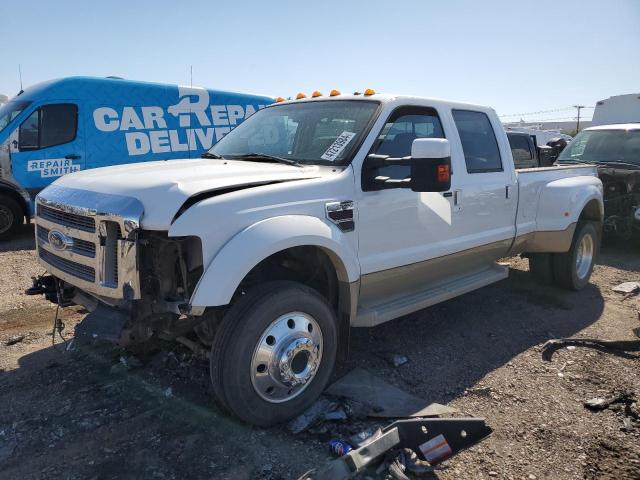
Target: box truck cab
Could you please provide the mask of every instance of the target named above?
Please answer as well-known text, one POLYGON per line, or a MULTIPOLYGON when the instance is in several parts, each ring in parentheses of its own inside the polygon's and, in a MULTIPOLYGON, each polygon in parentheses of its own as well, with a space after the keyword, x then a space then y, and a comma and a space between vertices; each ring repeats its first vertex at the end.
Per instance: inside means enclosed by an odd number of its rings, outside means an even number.
POLYGON ((33 200, 38 192, 62 175, 76 171, 118 164, 180 158, 196 158, 255 111, 273 102, 271 97, 205 89, 201 87, 167 85, 110 78, 71 77, 45 82, 28 88, 0 107, 0 238, 10 237, 18 226, 33 216, 33 200))

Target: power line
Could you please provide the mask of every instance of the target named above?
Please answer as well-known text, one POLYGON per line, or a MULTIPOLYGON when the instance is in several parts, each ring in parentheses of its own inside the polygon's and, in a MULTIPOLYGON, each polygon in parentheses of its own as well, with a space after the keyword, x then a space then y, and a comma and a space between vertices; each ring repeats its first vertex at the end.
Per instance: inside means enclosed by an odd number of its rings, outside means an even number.
MULTIPOLYGON (((518 117, 543 114, 560 112, 573 110, 576 106, 568 106, 570 107, 565 107, 547 110, 538 111, 532 112, 528 112, 512 114, 499 115, 500 118, 509 117, 518 117)), ((594 107, 581 106, 581 108, 596 108, 594 107)))

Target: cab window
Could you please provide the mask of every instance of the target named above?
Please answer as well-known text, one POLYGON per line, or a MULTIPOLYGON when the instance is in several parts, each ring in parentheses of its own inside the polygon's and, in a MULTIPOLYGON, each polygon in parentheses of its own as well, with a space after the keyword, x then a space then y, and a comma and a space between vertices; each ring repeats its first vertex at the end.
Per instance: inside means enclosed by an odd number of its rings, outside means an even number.
MULTIPOLYGON (((371 153, 388 156, 394 158, 410 157, 413 140, 420 138, 445 138, 441 123, 437 113, 434 108, 423 108, 409 107, 407 108, 400 108, 392 114, 380 133, 375 143, 371 153)), ((410 166, 393 166, 379 168, 379 175, 401 180, 410 176, 410 166)))
POLYGON ((502 164, 498 145, 492 125, 487 115, 483 112, 463 110, 453 110, 452 113, 461 141, 467 169, 467 173, 476 173, 495 172, 502 171, 502 164))
POLYGON ((536 163, 529 140, 529 136, 525 134, 507 134, 510 145, 515 166, 516 169, 536 167, 536 163))
POLYGON ((53 104, 40 107, 36 110, 20 125, 19 132, 19 150, 24 151, 35 150, 63 144, 73 141, 77 133, 77 119, 78 115, 77 106, 73 104, 53 104))

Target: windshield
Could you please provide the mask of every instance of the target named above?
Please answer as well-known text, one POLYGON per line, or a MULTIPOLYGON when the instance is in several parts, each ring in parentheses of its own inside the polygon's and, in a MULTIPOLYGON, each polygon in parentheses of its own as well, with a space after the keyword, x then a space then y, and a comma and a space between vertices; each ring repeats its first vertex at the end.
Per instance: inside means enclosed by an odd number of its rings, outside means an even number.
POLYGON ((229 133, 208 152, 226 158, 239 158, 258 154, 267 155, 296 162, 325 164, 342 163, 349 160, 352 152, 360 142, 373 118, 379 104, 372 101, 343 101, 303 102, 270 107, 257 112, 229 133))
POLYGON ((640 130, 585 130, 575 137, 569 145, 563 150, 558 159, 559 163, 566 161, 595 162, 593 163, 608 162, 622 162, 640 165, 640 130))
POLYGON ((0 107, 0 131, 4 130, 4 128, 26 108, 31 102, 25 101, 12 101, 0 107))

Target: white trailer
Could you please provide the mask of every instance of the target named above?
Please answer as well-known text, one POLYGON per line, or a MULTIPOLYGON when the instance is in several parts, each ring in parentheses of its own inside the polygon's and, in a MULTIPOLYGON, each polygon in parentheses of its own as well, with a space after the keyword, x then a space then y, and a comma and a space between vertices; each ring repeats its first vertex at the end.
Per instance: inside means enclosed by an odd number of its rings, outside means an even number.
POLYGON ((629 94, 613 96, 607 99, 599 101, 596 104, 591 126, 618 124, 636 123, 640 123, 640 93, 629 94))

